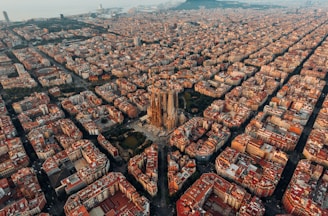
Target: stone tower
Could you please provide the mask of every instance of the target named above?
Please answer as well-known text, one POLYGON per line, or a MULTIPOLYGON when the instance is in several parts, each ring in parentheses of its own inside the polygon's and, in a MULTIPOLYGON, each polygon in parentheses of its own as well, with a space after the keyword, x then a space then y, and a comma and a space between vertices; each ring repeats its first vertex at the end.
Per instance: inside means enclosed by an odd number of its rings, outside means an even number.
POLYGON ((150 106, 148 108, 147 113, 151 124, 157 127, 163 127, 168 130, 172 130, 173 129, 177 126, 178 122, 178 94, 176 91, 172 90, 164 90, 156 88, 154 88, 151 92, 150 106))

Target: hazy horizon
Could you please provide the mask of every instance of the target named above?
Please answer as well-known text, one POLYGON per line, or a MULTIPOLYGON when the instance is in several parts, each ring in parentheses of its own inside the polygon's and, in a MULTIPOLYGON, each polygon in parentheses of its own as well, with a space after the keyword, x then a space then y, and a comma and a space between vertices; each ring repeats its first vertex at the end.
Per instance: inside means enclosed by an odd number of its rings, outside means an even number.
POLYGON ((1 11, 0 20, 4 20, 2 13, 2 11, 7 11, 10 21, 20 21, 29 19, 34 18, 42 18, 59 17, 60 14, 71 15, 90 12, 98 9, 100 4, 105 8, 115 7, 130 8, 141 5, 156 5, 160 4, 182 2, 186 0, 123 0, 112 2, 114 1, 107 1, 99 0, 91 1, 71 0, 67 1, 63 0, 52 1, 46 0, 42 1, 38 0, 30 0, 26 1, 18 0, 1 0, 0 5, 1 11))
MULTIPOLYGON (((61 14, 65 15, 65 16, 78 14, 92 12, 96 11, 99 7, 100 3, 104 8, 121 7, 125 9, 129 9, 141 5, 155 5, 171 3, 181 3, 187 0, 123 0, 112 2, 114 1, 94 0, 96 1, 71 0, 67 1, 61 0, 54 1, 46 0, 42 1, 38 0, 1 0, 0 5, 1 11, 0 20, 4 20, 2 13, 2 11, 7 11, 10 21, 19 21, 26 20, 34 18, 46 18, 57 17, 61 14)), ((295 2, 294 0, 236 0, 241 2, 256 3, 265 3, 287 5, 293 6, 298 5, 298 6, 303 5, 308 1, 306 0, 299 0, 295 2)), ((326 1, 322 0, 317 0, 318 4, 322 4, 326 1)))

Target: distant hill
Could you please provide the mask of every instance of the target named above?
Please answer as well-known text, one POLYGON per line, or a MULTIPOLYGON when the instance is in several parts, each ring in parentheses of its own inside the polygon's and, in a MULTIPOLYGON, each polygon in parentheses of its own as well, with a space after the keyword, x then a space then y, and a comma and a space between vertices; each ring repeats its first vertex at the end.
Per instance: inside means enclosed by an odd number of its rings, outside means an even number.
POLYGON ((210 0, 187 0, 187 1, 181 4, 174 8, 172 9, 181 10, 188 10, 204 8, 210 9, 211 8, 247 8, 260 9, 279 8, 283 6, 273 5, 272 4, 268 5, 257 3, 257 4, 241 2, 237 1, 230 1, 210 0))
POLYGON ((217 1, 215 0, 188 0, 185 2, 196 2, 209 1, 217 1))

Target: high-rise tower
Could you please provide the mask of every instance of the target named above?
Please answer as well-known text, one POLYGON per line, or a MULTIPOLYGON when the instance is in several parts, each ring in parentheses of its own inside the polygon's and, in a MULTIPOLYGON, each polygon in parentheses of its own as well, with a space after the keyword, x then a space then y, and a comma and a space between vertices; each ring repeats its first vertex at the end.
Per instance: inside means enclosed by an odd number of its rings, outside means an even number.
POLYGON ((8 15, 6 11, 3 11, 3 14, 6 22, 9 23, 10 21, 8 15))

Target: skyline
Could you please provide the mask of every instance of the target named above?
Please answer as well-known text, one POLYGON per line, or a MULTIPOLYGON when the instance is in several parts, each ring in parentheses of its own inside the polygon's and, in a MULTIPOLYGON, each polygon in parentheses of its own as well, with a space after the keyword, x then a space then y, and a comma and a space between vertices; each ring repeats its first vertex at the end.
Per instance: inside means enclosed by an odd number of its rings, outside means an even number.
MULTIPOLYGON (((35 18, 48 18, 59 17, 61 13, 65 16, 67 16, 96 11, 101 4, 103 8, 121 7, 125 10, 135 7, 143 5, 147 6, 156 5, 174 4, 186 2, 188 0, 124 0, 113 2, 107 2, 100 0, 93 1, 91 2, 87 1, 83 1, 73 0, 69 1, 59 0, 54 2, 50 1, 46 1, 32 0, 28 1, 10 0, 2 0, 0 3, 0 8, 8 13, 9 19, 12 21, 22 21, 35 18)), ((248 3, 276 4, 278 5, 301 6, 306 4, 307 0, 301 0, 296 2, 292 0, 264 0, 266 1, 258 0, 239 0, 239 2, 248 3)), ((319 4, 324 4, 323 0, 313 1, 319 4)), ((1 16, 0 20, 4 20, 3 16, 1 16)))
MULTIPOLYGON (((0 8, 8 13, 9 19, 12 21, 21 21, 30 19, 35 18, 44 18, 59 17, 60 14, 63 14, 64 16, 73 15, 90 12, 97 10, 101 4, 103 8, 120 7, 127 9, 141 5, 157 5, 161 4, 183 2, 183 0, 124 0, 113 2, 106 2, 101 0, 91 1, 85 1, 73 0, 69 1, 59 0, 54 2, 52 1, 46 1, 32 0, 28 1, 10 0, 2 0, 0 3, 0 8), (78 5, 78 8, 75 6, 78 5)), ((4 20, 3 16, 1 16, 0 20, 4 20)))

